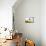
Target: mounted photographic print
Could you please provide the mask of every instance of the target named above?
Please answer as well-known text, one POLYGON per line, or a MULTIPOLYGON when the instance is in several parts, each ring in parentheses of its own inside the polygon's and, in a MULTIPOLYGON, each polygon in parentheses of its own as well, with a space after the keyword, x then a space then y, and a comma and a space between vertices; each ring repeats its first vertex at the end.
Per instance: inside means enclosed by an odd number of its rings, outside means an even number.
POLYGON ((30 18, 25 18, 25 23, 34 23, 34 17, 28 17, 30 18))

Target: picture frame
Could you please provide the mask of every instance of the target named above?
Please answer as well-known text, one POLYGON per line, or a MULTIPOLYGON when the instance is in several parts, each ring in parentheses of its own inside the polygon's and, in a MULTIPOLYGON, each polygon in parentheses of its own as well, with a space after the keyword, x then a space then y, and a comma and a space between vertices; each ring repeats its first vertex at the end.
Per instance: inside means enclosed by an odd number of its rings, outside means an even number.
POLYGON ((34 17, 28 17, 30 18, 25 18, 25 23, 34 23, 34 17))

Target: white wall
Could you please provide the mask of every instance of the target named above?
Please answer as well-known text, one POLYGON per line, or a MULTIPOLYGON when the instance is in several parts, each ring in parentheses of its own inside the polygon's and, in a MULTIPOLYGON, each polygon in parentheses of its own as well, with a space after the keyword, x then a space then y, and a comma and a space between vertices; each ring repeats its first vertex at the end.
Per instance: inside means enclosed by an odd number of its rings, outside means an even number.
POLYGON ((41 38, 42 42, 42 46, 46 46, 46 0, 42 0, 41 3, 41 37, 42 39, 41 38))
MULTIPOLYGON (((40 35, 41 31, 41 26, 40 22, 41 10, 41 0, 23 0, 23 1, 20 5, 19 4, 17 8, 15 7, 14 6, 14 10, 15 22, 15 28, 19 31, 17 32, 22 32, 23 33, 25 38, 28 37, 26 38, 31 39, 35 41, 36 45, 37 46, 42 46, 40 45, 41 43, 41 33, 40 35), (34 21, 36 22, 33 23, 25 23, 25 18, 28 17, 35 17, 34 21), (27 36, 27 34, 28 34, 28 35, 27 36)), ((13 5, 15 6, 17 5, 13 5)))
POLYGON ((15 0, 0 0, 0 27, 6 27, 10 29, 12 28, 12 8, 13 4, 17 1, 15 0))

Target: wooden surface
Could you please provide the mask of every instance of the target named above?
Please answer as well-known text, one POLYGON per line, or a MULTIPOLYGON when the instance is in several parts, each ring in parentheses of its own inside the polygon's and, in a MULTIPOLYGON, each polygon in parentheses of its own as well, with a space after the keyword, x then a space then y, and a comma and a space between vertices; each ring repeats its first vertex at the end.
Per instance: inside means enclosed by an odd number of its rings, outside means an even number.
POLYGON ((34 42, 31 40, 26 40, 25 42, 25 46, 35 46, 34 42))
MULTIPOLYGON (((22 41, 22 34, 18 33, 17 35, 17 32, 13 39, 9 40, 5 40, 7 41, 1 43, 0 46, 21 46, 19 45, 23 46, 21 45, 22 41)), ((3 39, 2 40, 3 42, 3 39)))
MULTIPOLYGON (((1 43, 0 42, 0 46, 16 46, 15 39, 11 40, 6 40, 5 42, 1 43)), ((2 38, 2 40, 3 40, 3 39, 2 38)))

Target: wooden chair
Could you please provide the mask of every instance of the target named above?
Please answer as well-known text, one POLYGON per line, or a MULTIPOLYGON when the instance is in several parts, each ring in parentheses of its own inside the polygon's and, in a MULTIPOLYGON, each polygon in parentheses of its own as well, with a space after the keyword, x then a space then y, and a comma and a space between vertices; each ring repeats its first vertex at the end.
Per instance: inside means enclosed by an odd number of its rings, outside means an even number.
POLYGON ((31 40, 26 40, 25 42, 25 46, 35 46, 35 43, 31 40))
POLYGON ((16 42, 16 46, 21 46, 22 42, 22 33, 16 33, 15 36, 16 41, 15 39, 16 42))

